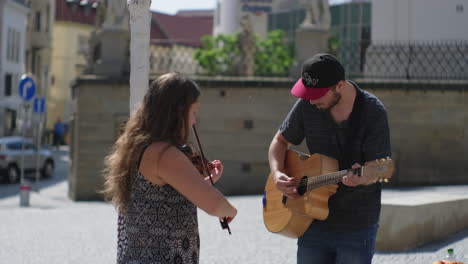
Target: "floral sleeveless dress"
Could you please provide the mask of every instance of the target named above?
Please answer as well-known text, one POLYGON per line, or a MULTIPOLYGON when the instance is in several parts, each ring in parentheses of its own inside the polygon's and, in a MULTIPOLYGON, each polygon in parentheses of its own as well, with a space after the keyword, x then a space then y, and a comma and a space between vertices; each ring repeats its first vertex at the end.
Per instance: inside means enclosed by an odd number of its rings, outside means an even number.
POLYGON ((195 205, 169 185, 160 186, 153 184, 144 178, 137 170, 131 189, 131 197, 128 206, 128 214, 120 213, 118 217, 118 238, 117 263, 121 264, 178 263, 198 263, 200 242, 198 230, 197 209, 195 205))

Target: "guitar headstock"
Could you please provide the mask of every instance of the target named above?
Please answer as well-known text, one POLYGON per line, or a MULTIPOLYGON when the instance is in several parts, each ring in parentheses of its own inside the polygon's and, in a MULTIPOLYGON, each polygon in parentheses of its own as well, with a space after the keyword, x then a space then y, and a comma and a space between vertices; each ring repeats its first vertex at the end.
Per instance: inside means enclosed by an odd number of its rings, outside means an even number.
POLYGON ((392 177, 394 170, 394 164, 393 160, 388 157, 384 159, 380 159, 373 161, 372 161, 366 164, 363 170, 363 175, 368 178, 376 180, 382 182, 388 182, 388 179, 392 177))

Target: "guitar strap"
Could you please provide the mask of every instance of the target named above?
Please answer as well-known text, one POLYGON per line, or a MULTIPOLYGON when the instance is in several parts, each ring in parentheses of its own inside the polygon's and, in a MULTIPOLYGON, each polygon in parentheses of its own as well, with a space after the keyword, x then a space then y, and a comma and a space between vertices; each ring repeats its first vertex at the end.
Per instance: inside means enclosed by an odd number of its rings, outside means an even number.
POLYGON ((353 109, 348 119, 348 126, 346 130, 345 140, 344 145, 340 141, 337 130, 335 134, 338 147, 338 154, 342 163, 341 165, 346 167, 344 169, 350 168, 356 162, 361 164, 364 162, 362 153, 359 148, 359 153, 356 153, 355 146, 356 146, 355 142, 359 141, 358 136, 364 134, 359 132, 363 129, 365 129, 366 125, 366 120, 365 105, 364 94, 362 90, 355 84, 351 82, 356 89, 356 96, 355 101, 353 105, 353 109))

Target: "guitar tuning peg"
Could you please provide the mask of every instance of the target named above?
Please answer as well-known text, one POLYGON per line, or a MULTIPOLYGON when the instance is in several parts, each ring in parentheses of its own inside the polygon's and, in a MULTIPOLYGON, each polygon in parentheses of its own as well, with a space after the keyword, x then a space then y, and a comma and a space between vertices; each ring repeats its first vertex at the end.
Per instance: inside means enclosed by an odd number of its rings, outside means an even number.
POLYGON ((383 158, 379 160, 382 162, 385 162, 385 159, 383 158))
POLYGON ((380 184, 382 181, 382 179, 379 178, 378 181, 380 184))
POLYGON ((384 182, 387 183, 390 181, 388 179, 384 179, 384 182))

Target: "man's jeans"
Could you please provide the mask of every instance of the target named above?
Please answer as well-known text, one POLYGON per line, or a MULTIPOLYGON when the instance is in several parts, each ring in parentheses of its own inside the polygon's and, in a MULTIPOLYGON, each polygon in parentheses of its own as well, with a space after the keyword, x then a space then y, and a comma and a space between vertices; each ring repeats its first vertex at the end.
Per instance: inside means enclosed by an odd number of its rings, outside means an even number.
POLYGON ((318 222, 313 222, 305 233, 298 240, 297 264, 370 264, 375 250, 375 242, 378 225, 376 224, 368 228, 357 231, 349 232, 328 232, 324 226, 324 223, 318 222))

